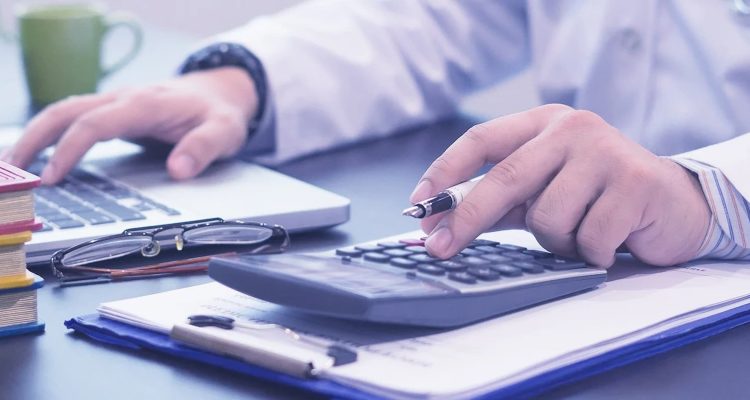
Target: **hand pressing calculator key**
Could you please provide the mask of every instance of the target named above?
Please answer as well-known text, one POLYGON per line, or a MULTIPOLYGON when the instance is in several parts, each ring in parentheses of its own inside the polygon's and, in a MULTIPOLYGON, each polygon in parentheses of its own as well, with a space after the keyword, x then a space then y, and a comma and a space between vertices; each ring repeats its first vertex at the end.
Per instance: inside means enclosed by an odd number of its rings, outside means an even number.
POLYGON ((580 261, 562 259, 546 252, 481 239, 474 241, 459 254, 448 260, 437 259, 428 254, 421 240, 406 240, 359 245, 324 253, 264 255, 242 255, 213 258, 209 265, 209 276, 225 285, 254 297, 303 311, 348 319, 431 327, 450 327, 468 324, 539 303, 596 287, 606 280, 606 271, 591 267, 580 261))

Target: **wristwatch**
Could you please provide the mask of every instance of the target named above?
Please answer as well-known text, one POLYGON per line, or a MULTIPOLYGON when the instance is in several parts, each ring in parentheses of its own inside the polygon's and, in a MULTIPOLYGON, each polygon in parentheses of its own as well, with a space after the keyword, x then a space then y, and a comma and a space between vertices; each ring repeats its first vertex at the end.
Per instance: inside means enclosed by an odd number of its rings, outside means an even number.
POLYGON ((248 124, 249 129, 248 138, 254 134, 267 109, 268 85, 265 71, 261 62, 255 55, 243 46, 235 43, 222 42, 220 43, 212 44, 190 55, 179 69, 179 74, 186 74, 191 72, 229 66, 239 67, 246 71, 254 82, 258 98, 258 109, 252 119, 248 124))

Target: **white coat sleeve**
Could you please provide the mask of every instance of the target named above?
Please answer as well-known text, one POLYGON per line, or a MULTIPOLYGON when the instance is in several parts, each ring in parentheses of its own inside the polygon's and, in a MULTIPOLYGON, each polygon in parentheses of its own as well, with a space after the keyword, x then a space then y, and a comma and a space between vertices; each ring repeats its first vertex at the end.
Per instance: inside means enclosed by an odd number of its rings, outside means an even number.
POLYGON ((259 18, 242 27, 213 38, 217 42, 241 43, 261 60, 267 75, 275 138, 275 150, 259 161, 272 164, 366 138, 376 137, 445 117, 455 111, 461 96, 475 89, 491 84, 524 68, 529 63, 529 43, 525 5, 522 0, 498 1, 474 0, 389 0, 373 1, 318 0, 305 3, 272 16, 259 18))

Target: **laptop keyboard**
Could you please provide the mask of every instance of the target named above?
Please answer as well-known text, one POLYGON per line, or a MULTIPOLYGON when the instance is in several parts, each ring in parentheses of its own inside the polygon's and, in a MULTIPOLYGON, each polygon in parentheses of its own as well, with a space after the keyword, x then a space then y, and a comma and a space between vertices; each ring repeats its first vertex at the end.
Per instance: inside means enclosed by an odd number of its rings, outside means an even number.
MULTIPOLYGON (((147 216, 143 213, 155 211, 167 215, 180 215, 179 211, 152 200, 125 186, 104 178, 92 174, 77 168, 56 186, 42 186, 35 189, 35 213, 44 223, 41 231, 47 231, 55 229, 67 229, 81 227, 87 225, 96 225, 127 221, 145 220, 147 216)), ((34 171, 33 165, 29 170, 34 171)))

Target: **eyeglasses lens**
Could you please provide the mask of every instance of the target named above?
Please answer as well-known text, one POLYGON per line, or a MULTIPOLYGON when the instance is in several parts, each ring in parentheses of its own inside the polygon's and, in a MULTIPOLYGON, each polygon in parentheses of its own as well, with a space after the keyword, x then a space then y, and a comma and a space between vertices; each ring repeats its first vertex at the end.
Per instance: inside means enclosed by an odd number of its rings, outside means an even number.
POLYGON ((265 241, 273 235, 273 230, 268 227, 249 225, 242 225, 223 224, 219 225, 211 225, 187 230, 183 233, 183 237, 187 243, 204 244, 223 244, 238 245, 259 243, 265 241))
POLYGON ((71 251, 65 254, 61 262, 63 266, 70 267, 83 265, 121 257, 138 252, 145 248, 152 246, 152 239, 148 236, 122 236, 100 241, 71 251))

